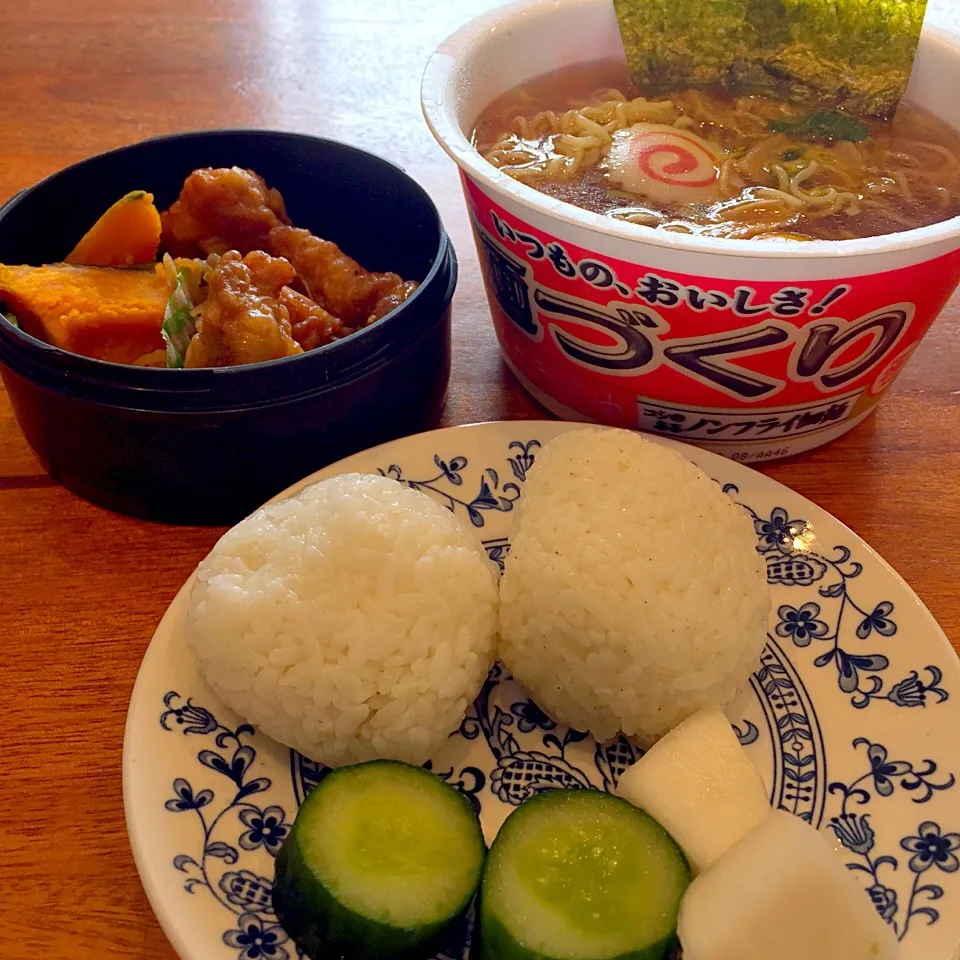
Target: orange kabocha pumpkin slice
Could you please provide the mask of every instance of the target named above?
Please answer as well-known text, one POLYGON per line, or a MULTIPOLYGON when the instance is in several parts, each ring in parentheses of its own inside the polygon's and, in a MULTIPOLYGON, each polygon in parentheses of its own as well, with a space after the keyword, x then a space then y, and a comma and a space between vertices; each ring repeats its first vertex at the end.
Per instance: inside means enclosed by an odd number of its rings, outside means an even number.
POLYGON ((161 222, 152 194, 139 190, 127 194, 111 206, 97 221, 84 236, 66 259, 66 263, 96 266, 126 266, 156 261, 161 232, 161 222))
POLYGON ((124 269, 63 265, 50 265, 41 267, 0 265, 0 299, 13 314, 24 331, 68 351, 112 362, 132 364, 147 354, 164 349, 161 328, 169 293, 165 279, 157 269, 124 269))

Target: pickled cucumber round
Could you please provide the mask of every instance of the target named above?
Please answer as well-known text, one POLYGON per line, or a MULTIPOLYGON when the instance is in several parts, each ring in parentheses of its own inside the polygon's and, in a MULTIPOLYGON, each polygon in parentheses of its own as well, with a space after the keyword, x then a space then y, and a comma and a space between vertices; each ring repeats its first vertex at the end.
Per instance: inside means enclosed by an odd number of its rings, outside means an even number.
POLYGON ((481 960, 659 960, 675 945, 677 916, 681 898, 691 879, 690 869, 679 847, 659 824, 645 813, 613 795, 590 790, 550 790, 525 802, 508 817, 490 850, 481 886, 480 951, 481 960))

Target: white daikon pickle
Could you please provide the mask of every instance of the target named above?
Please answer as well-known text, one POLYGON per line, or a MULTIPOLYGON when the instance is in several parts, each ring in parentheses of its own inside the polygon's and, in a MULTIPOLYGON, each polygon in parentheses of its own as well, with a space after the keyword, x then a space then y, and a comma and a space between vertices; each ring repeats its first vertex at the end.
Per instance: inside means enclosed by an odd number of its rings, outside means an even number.
POLYGON ((783 811, 774 811, 690 885, 681 904, 677 929, 685 960, 894 960, 900 946, 891 928, 882 920, 867 895, 825 836, 801 819, 783 811))
POLYGON ((621 777, 616 791, 622 798, 643 809, 666 829, 682 849, 695 874, 704 871, 729 848, 770 814, 769 800, 761 776, 744 751, 723 712, 717 708, 706 708, 694 714, 663 737, 621 777))

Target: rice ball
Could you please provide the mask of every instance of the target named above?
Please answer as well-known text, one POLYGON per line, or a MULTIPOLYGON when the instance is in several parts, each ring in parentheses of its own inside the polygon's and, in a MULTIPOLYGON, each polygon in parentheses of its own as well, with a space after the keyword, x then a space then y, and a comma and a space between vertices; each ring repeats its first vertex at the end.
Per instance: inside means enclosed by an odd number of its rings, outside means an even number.
POLYGON ((630 431, 589 428, 567 431, 543 447, 528 475, 500 590, 500 659, 543 709, 561 721, 605 741, 621 732, 647 746, 703 706, 726 706, 738 693, 757 664, 764 644, 771 600, 750 517, 713 480, 678 453, 630 431))
POLYGON ((452 513, 422 493, 382 476, 347 474, 316 482, 289 499, 264 507, 226 533, 199 567, 186 618, 186 638, 205 680, 226 705, 274 739, 328 766, 386 757, 422 764, 458 726, 492 665, 497 624, 497 575, 483 548, 452 513))

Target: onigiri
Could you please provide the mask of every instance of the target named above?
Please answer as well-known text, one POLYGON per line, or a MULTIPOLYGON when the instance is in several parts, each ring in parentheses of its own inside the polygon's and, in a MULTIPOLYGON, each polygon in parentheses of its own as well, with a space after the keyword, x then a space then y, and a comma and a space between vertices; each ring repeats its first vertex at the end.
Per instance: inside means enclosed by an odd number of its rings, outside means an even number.
POLYGON ((602 741, 621 733, 648 745, 702 707, 728 705, 744 687, 764 645, 771 600, 750 516, 704 472, 675 450, 626 430, 579 428, 562 434, 544 446, 527 477, 500 591, 500 659, 551 716, 602 741))
POLYGON ((420 764, 433 754, 459 725, 467 707, 479 691, 494 658, 498 603, 496 571, 480 544, 451 512, 420 492, 383 476, 347 474, 316 482, 290 498, 262 508, 226 533, 199 567, 186 615, 186 640, 208 685, 227 706, 272 738, 323 764, 334 765, 386 757, 420 764))

